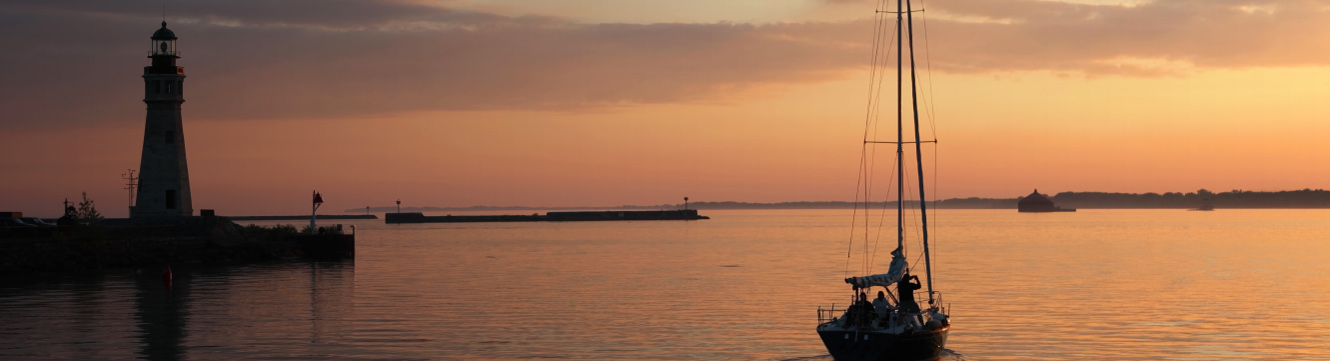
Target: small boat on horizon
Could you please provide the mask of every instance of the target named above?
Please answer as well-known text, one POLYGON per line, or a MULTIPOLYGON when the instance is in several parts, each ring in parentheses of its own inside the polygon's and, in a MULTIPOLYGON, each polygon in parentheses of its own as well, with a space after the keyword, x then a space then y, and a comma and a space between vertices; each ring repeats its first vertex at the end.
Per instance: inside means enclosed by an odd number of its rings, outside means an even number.
POLYGON ((1055 205, 1049 196, 1039 193, 1036 188, 1031 194, 1019 199, 1018 204, 1018 212, 1033 212, 1037 213, 1046 212, 1076 212, 1075 208, 1064 208, 1055 205))

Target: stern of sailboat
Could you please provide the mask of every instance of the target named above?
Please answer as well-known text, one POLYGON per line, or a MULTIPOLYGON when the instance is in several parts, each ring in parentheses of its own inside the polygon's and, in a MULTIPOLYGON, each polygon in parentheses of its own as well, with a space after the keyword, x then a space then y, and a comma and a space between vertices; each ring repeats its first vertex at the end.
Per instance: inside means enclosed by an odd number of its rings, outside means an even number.
MULTIPOLYGON (((934 306, 920 312, 901 312, 895 309, 883 317, 855 315, 856 310, 833 307, 819 307, 817 332, 830 354, 838 361, 897 361, 934 360, 939 358, 945 346, 950 327, 950 320, 940 307, 934 306)), ((934 301, 941 301, 939 296, 934 301)))
POLYGON ((890 332, 836 329, 819 329, 818 334, 835 361, 910 361, 937 360, 942 354, 950 328, 948 325, 937 329, 896 334, 890 332))

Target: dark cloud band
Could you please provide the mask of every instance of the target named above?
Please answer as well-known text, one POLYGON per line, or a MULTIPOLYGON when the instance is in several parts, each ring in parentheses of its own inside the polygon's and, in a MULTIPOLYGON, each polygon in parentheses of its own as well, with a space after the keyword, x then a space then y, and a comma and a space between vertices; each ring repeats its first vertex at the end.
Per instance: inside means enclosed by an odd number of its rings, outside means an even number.
MULTIPOLYGON (((186 114, 192 119, 245 119, 347 117, 436 110, 585 110, 629 104, 697 101, 745 87, 828 81, 866 64, 872 25, 868 20, 823 23, 741 24, 584 24, 543 17, 511 17, 401 1, 231 0, 176 2, 171 10, 172 27, 180 37, 181 63, 188 70, 186 114)), ((1269 1, 1255 8, 1233 1, 1160 1, 1131 6, 1087 5, 1041 1, 929 0, 927 17, 918 19, 931 40, 932 70, 950 72, 1040 71, 1147 76, 1176 73, 1178 69, 1321 65, 1330 63, 1330 52, 1320 51, 1330 34, 1324 20, 1330 6, 1321 1, 1269 1)), ((138 69, 146 64, 147 38, 157 25, 155 4, 126 9, 123 2, 13 0, 0 5, 0 41, 8 51, 0 55, 0 109, 6 109, 5 126, 21 127, 140 121, 142 104, 138 69)))

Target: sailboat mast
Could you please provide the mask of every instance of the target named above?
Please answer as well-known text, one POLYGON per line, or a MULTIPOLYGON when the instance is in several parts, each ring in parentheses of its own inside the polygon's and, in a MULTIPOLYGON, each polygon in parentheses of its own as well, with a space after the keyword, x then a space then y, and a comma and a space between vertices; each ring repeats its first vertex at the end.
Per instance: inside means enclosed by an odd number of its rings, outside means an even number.
POLYGON ((903 49, 903 36, 902 28, 903 24, 902 13, 902 0, 898 0, 897 23, 897 32, 898 38, 897 43, 898 47, 897 56, 897 123, 898 127, 897 152, 897 164, 898 174, 897 178, 898 190, 897 194, 898 212, 898 246, 904 254, 903 242, 905 234, 904 227, 903 198, 904 186, 903 179, 905 175, 903 160, 903 110, 902 106, 903 94, 903 78, 902 74, 903 58, 901 52, 903 49))
POLYGON ((916 158, 918 169, 919 200, 921 216, 922 236, 924 255, 926 270, 929 301, 930 305, 934 303, 933 285, 933 278, 931 274, 931 260, 928 242, 929 238, 927 218, 924 172, 922 160, 922 140, 920 134, 918 101, 917 96, 917 86, 913 40, 912 14, 909 0, 905 0, 906 4, 909 37, 911 80, 912 105, 916 152, 916 158))

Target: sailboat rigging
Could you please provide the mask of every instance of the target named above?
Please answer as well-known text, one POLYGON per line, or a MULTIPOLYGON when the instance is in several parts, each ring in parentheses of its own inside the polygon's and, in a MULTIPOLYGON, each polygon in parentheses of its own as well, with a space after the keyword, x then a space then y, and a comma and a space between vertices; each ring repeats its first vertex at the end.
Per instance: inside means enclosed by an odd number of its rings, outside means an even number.
MULTIPOLYGON (((935 142, 921 139, 919 120, 919 98, 915 64, 912 10, 910 0, 897 0, 895 11, 877 9, 871 78, 877 77, 879 46, 883 41, 896 42, 896 71, 897 134, 895 142, 870 139, 871 124, 876 112, 875 94, 878 80, 870 81, 870 96, 864 136, 859 187, 867 220, 872 171, 869 148, 878 144, 894 144, 896 148, 896 197, 897 243, 886 273, 845 278, 845 282, 851 285, 853 301, 842 312, 835 307, 819 308, 819 323, 817 332, 833 358, 839 361, 856 360, 917 360, 936 359, 942 352, 952 323, 938 293, 934 289, 930 248, 922 144, 935 142), (906 229, 906 180, 905 149, 906 144, 914 144, 919 196, 919 217, 926 284, 921 286, 918 275, 911 275, 905 247, 906 229), (909 81, 914 138, 912 142, 905 139, 903 55, 909 42, 909 81), (895 13, 895 39, 880 36, 889 18, 883 15, 895 13), (922 309, 917 302, 915 292, 925 287, 928 307, 922 309), (866 292, 881 286, 877 299, 869 302, 866 292)), ((865 231, 865 252, 869 232, 865 231)), ((880 4, 890 4, 885 0, 880 4)))

